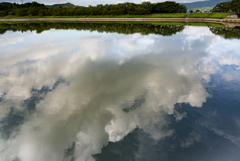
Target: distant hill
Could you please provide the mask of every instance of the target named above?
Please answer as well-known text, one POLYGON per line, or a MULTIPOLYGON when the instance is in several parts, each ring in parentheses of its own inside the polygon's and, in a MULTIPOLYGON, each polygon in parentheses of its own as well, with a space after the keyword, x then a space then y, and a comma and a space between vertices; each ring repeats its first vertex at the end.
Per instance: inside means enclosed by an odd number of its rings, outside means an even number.
POLYGON ((12 5, 12 3, 6 2, 5 2, 1 2, 0 5, 0 10, 6 10, 4 9, 9 8, 7 7, 12 5))
POLYGON ((0 5, 11 5, 13 3, 7 2, 1 2, 0 5))
POLYGON ((9 6, 13 4, 9 2, 2 2, 1 1, 0 6, 8 6, 9 4, 9 6))
POLYGON ((210 0, 208 1, 201 1, 189 3, 181 3, 184 4, 187 8, 189 10, 198 8, 209 7, 213 7, 217 5, 219 3, 225 1, 230 1, 228 0, 210 0))
POLYGON ((201 7, 197 8, 194 8, 190 10, 197 11, 195 10, 205 11, 209 11, 213 9, 213 7, 201 7))
POLYGON ((63 3, 65 4, 60 4, 46 5, 46 6, 50 8, 73 8, 77 7, 73 4, 69 3, 63 3))

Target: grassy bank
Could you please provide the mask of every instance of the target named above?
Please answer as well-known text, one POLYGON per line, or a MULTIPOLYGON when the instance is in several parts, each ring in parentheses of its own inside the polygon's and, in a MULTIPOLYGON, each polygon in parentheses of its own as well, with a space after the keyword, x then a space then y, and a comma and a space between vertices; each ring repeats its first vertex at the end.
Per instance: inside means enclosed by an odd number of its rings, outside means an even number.
POLYGON ((184 13, 178 13, 176 14, 160 14, 144 15, 121 15, 117 16, 105 15, 93 16, 89 16, 89 18, 185 18, 186 16, 186 14, 184 13))
POLYGON ((0 19, 14 19, 12 18, 19 19, 23 19, 38 18, 86 18, 89 16, 20 16, 10 15, 6 15, 8 16, 0 17, 0 19))
MULTIPOLYGON (((183 22, 139 22, 141 21, 137 22, 114 21, 88 21, 90 22, 84 21, 21 21, 19 22, 2 22, 2 24, 25 24, 23 23, 32 24, 39 24, 44 23, 55 24, 65 24, 63 23, 72 24, 91 24, 102 24, 100 23, 107 24, 140 24, 157 25, 173 25, 177 26, 182 25, 180 26, 185 26, 185 23, 183 22)), ((203 23, 193 22, 189 22, 188 25, 191 26, 200 26, 213 27, 222 28, 226 28, 223 24, 215 23, 203 23)))
POLYGON ((117 24, 141 24, 158 25, 179 25, 183 26, 186 24, 183 22, 144 22, 146 21, 142 22, 141 21, 137 22, 133 21, 134 22, 125 21, 127 22, 123 21, 88 21, 90 22, 84 21, 19 21, 15 22, 10 21, 6 22, 0 22, 1 25, 1 23, 4 24, 25 24, 23 23, 33 24, 50 23, 56 23, 60 24, 67 23, 72 23, 76 24, 89 23, 98 24, 102 23, 107 24, 114 24, 112 23, 117 24))
POLYGON ((213 18, 222 19, 226 17, 226 16, 232 14, 236 14, 234 13, 191 13, 189 17, 190 18, 213 18))
MULTIPOLYGON (((0 17, 0 19, 14 19, 12 18, 19 19, 23 19, 40 18, 186 18, 186 14, 185 13, 181 13, 167 14, 164 13, 160 14, 142 15, 119 15, 115 16, 111 15, 92 15, 74 16, 21 16, 9 15, 2 17, 0 17)), ((189 17, 190 18, 213 18, 222 19, 226 17, 227 15, 232 14, 236 14, 234 13, 191 13, 189 17)))
POLYGON ((17 19, 34 18, 88 18, 86 17, 93 18, 185 18, 186 16, 186 14, 184 13, 177 13, 175 14, 159 14, 143 15, 118 15, 120 16, 104 15, 95 16, 89 15, 91 16, 86 15, 82 16, 20 16, 10 15, 2 17, 0 17, 0 19, 10 19, 14 18, 17 19))
POLYGON ((222 28, 226 28, 223 24, 211 23, 201 23, 189 22, 188 25, 191 26, 202 26, 213 27, 222 28))

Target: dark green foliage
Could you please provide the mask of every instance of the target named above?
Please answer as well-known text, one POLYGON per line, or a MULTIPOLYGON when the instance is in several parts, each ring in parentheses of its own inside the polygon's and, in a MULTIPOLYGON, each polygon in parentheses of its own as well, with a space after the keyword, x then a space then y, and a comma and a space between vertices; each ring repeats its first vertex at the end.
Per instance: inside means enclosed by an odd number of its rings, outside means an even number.
MULTIPOLYGON (((32 15, 37 15, 36 12, 38 13, 38 11, 33 12, 35 11, 33 10, 38 10, 40 8, 45 8, 47 7, 43 4, 40 4, 36 2, 21 4, 13 3, 4 2, 0 3, 0 12, 2 11, 6 12, 6 14, 19 16, 32 15)), ((2 16, 1 13, 0 16, 2 16)))
POLYGON ((50 6, 46 6, 42 4, 35 2, 22 4, 10 3, 0 3, 0 11, 6 11, 0 13, 0 17, 2 14, 3 16, 7 14, 19 16, 27 16, 25 15, 34 16, 38 15, 43 16, 71 16, 94 15, 144 15, 158 13, 186 13, 187 10, 185 6, 175 2, 171 1, 168 1, 159 3, 142 2, 141 4, 129 3, 130 2, 116 4, 91 6, 87 7, 75 6, 69 3, 50 6))
POLYGON ((16 9, 15 11, 15 15, 18 16, 24 16, 28 15, 28 8, 19 8, 21 9, 16 9))
POLYGON ((11 10, 11 9, 13 5, 12 3, 7 2, 3 2, 1 3, 0 4, 0 11, 6 11, 11 10))
POLYGON ((222 2, 216 5, 212 10, 214 12, 234 12, 239 14, 240 12, 240 0, 231 0, 233 1, 222 2))
POLYGON ((33 8, 29 8, 28 13, 29 15, 33 16, 38 15, 38 13, 40 9, 41 8, 35 7, 31 7, 33 8))
POLYGON ((38 13, 39 16, 46 16, 47 14, 47 9, 40 9, 38 13))
POLYGON ((4 16, 8 14, 7 13, 6 11, 0 11, 0 16, 4 16))
POLYGON ((185 13, 186 11, 187 10, 185 5, 181 5, 173 1, 165 1, 167 2, 156 3, 154 6, 153 12, 158 13, 185 13))

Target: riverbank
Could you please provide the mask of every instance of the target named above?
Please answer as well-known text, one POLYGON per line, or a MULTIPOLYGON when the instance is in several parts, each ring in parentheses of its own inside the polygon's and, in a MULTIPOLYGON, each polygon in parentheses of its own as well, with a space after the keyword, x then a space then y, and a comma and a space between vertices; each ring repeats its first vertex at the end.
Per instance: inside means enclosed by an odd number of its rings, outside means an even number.
POLYGON ((14 22, 25 21, 128 21, 126 22, 135 21, 140 21, 145 22, 143 21, 160 22, 186 22, 184 23, 192 22, 202 22, 221 23, 240 23, 240 19, 235 19, 227 18, 223 19, 205 18, 27 18, 23 19, 0 19, 1 22, 8 21, 14 22))
POLYGON ((72 16, 23 16, 9 15, 2 17, 0 17, 0 19, 28 19, 45 18, 208 18, 223 19, 227 17, 228 15, 232 15, 236 13, 192 13, 187 15, 186 13, 158 13, 158 14, 140 15, 90 15, 72 16))

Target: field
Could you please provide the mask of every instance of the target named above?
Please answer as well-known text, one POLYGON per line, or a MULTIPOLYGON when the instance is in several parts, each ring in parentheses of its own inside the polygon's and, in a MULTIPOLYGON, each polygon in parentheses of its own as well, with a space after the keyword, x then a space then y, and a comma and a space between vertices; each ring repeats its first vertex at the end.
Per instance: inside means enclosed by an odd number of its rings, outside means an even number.
MULTIPOLYGON (((76 23, 76 24, 80 23, 80 24, 84 23, 101 24, 99 23, 110 24, 108 23, 113 24, 141 24, 158 25, 178 25, 185 26, 185 23, 183 22, 134 22, 116 21, 112 22, 114 21, 89 21, 91 22, 83 21, 22 21, 20 22, 5 22, 2 24, 13 24, 34 23, 38 24, 43 23, 47 23, 52 24, 57 23, 61 24, 68 23, 76 23)), ((223 24, 213 23, 203 23, 193 22, 189 22, 188 25, 191 26, 202 26, 213 27, 222 28, 226 28, 223 24)))
POLYGON ((8 16, 0 17, 0 19, 12 19, 13 18, 18 19, 33 18, 86 18, 89 16, 20 16, 10 15, 6 15, 8 16))
POLYGON ((143 15, 123 15, 115 16, 107 15, 93 16, 89 16, 89 18, 185 18, 186 16, 186 14, 184 13, 178 13, 176 14, 159 14, 143 15))
POLYGON ((234 13, 191 13, 189 17, 190 18, 213 18, 222 19, 226 17, 226 16, 232 14, 236 14, 234 13))

